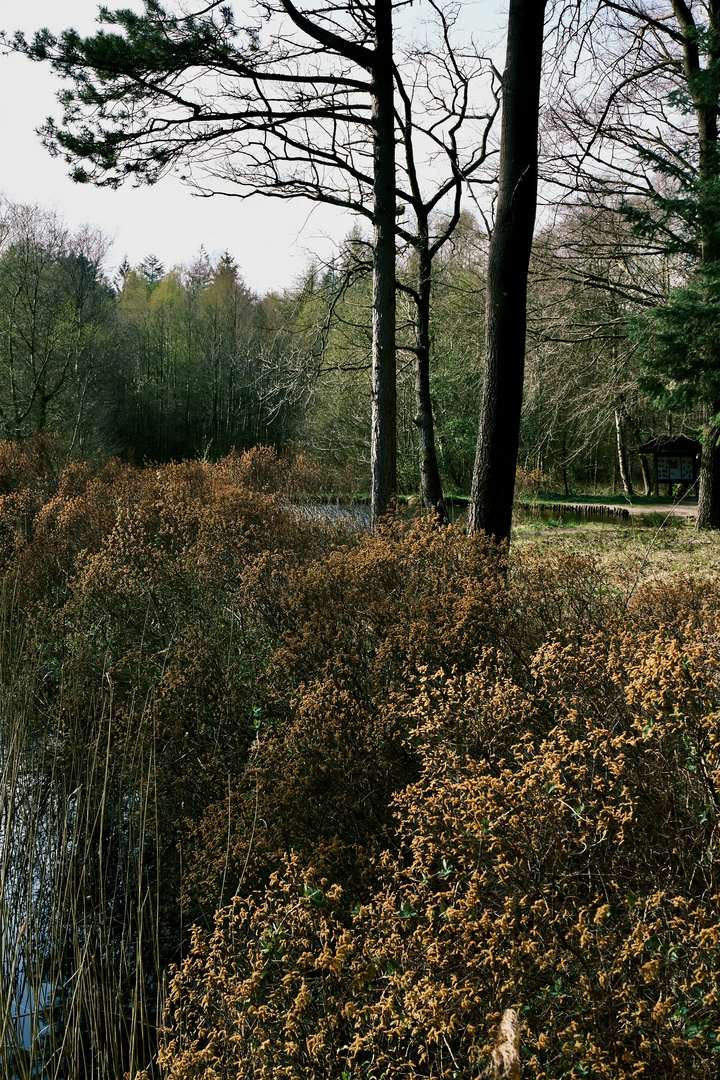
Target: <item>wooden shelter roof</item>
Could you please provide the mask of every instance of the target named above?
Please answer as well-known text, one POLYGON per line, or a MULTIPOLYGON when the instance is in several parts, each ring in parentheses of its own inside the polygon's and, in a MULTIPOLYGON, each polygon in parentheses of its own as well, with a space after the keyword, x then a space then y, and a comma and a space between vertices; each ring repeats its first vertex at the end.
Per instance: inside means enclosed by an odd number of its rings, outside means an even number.
POLYGON ((695 455, 701 452, 701 445, 699 441, 685 436, 662 435, 651 438, 638 448, 641 454, 663 454, 680 456, 685 455, 695 455))

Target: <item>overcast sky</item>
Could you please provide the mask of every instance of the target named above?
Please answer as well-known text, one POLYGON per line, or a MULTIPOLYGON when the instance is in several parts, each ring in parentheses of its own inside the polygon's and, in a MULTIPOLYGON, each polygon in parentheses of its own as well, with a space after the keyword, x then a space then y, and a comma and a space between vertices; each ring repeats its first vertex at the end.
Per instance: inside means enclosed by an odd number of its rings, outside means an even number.
MULTIPOLYGON (((334 241, 341 239, 352 227, 353 217, 329 207, 314 207, 303 199, 288 203, 269 199, 197 198, 178 180, 169 176, 152 188, 132 188, 129 184, 116 191, 75 184, 67 177, 68 165, 48 155, 34 130, 51 114, 59 118, 60 110, 55 97, 61 81, 45 66, 15 55, 0 56, 0 191, 7 199, 56 208, 68 225, 95 224, 114 240, 109 264, 117 266, 126 256, 134 266, 152 252, 168 267, 190 261, 202 245, 213 255, 228 250, 235 258, 248 285, 259 292, 287 287, 300 275, 313 254, 330 255, 334 241)), ((98 0, 26 0, 16 5, 4 0, 0 29, 31 32, 45 26, 56 32, 71 26, 82 32, 93 32, 98 0)), ((482 0, 470 7, 489 13, 497 9, 497 0, 482 0)), ((137 0, 106 0, 109 7, 141 7, 137 0)))

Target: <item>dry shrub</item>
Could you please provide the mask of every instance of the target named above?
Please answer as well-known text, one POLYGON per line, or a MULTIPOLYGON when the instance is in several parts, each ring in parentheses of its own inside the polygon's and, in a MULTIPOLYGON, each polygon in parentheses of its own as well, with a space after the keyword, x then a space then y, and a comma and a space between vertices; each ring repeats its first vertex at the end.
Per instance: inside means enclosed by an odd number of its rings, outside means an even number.
POLYGON ((500 1012, 512 1006, 520 1011, 526 1073, 535 1077, 711 1077, 717 1074, 720 917, 717 873, 720 709, 715 622, 688 647, 666 631, 579 635, 574 641, 547 641, 532 658, 533 687, 519 687, 494 653, 486 652, 473 673, 421 678, 406 706, 422 756, 421 776, 396 797, 400 851, 380 858, 375 895, 353 911, 341 891, 292 861, 263 896, 238 900, 218 914, 213 935, 198 938, 173 983, 167 1013, 167 1043, 160 1057, 166 1076, 181 1080, 202 1076, 281 1078, 341 1076, 428 1077, 475 1075, 490 1063, 500 1012))
POLYGON ((141 533, 148 553, 171 549, 173 555, 198 556, 206 568, 214 563, 226 577, 233 564, 245 562, 249 551, 266 550, 268 535, 274 538, 271 549, 303 546, 311 534, 287 505, 287 501, 316 481, 316 467, 301 454, 280 456, 263 446, 210 463, 200 461, 139 468, 115 460, 96 471, 86 462, 68 458, 59 438, 42 433, 22 443, 0 443, 0 552, 7 562, 19 556, 23 593, 29 603, 40 601, 52 590, 75 574, 84 556, 122 546, 125 538, 137 556, 141 533), (237 550, 239 554, 226 565, 227 557, 237 550))
POLYGON ((31 446, 0 448, 8 473, 0 510, 7 557, 0 595, 0 678, 3 707, 0 760, 10 746, 33 756, 16 767, 33 776, 33 824, 42 836, 58 821, 62 877, 50 891, 30 874, 26 894, 15 891, 0 923, 1 962, 14 971, 25 913, 33 911, 33 941, 23 939, 24 968, 0 1001, 3 1028, 19 1040, 17 1076, 34 1075, 43 1054, 52 1056, 54 1075, 118 1076, 149 1059, 163 969, 186 940, 180 900, 185 819, 200 815, 245 768, 252 739, 253 679, 266 650, 263 642, 252 642, 239 626, 237 597, 245 570, 267 547, 292 559, 312 556, 326 536, 298 516, 279 497, 240 483, 234 473, 243 455, 214 464, 187 463, 139 469, 113 461, 99 471, 82 462, 61 460, 42 473, 31 446), (25 1050, 14 1016, 27 1007, 34 1010, 35 1043, 25 1050))
POLYGON ((284 720, 264 716, 258 707, 255 722, 258 735, 242 778, 234 774, 230 785, 189 829, 184 889, 189 908, 201 907, 209 924, 216 907, 239 890, 261 887, 281 861, 284 852, 292 850, 314 864, 321 875, 330 874, 345 883, 346 891, 356 898, 367 894, 376 880, 373 863, 393 826, 390 803, 396 790, 417 775, 417 761, 395 716, 355 700, 351 691, 329 679, 310 687, 284 720))
POLYGON ((317 453, 315 457, 311 451, 303 448, 302 454, 311 463, 314 475, 317 479, 317 486, 306 490, 326 496, 339 498, 357 497, 358 493, 367 491, 368 483, 368 462, 354 456, 348 459, 337 460, 327 453, 317 453))
POLYGON ((407 679, 428 663, 466 670, 483 647, 501 638, 508 611, 503 556, 482 538, 471 539, 426 520, 385 526, 376 536, 342 537, 320 555, 290 564, 283 552, 265 553, 248 568, 237 614, 249 638, 265 647, 253 684, 255 697, 253 721, 258 736, 252 759, 239 784, 233 783, 190 830, 186 887, 188 900, 210 910, 243 876, 246 886, 264 881, 286 851, 293 849, 355 896, 363 896, 374 880, 373 859, 394 830, 390 808, 392 795, 417 775, 418 756, 410 742, 405 700, 407 679))
POLYGON ((133 738, 153 748, 158 824, 166 833, 172 863, 177 864, 178 854, 171 854, 185 819, 193 820, 227 790, 228 776, 242 776, 253 735, 254 680, 267 650, 263 642, 249 636, 243 627, 243 607, 236 598, 243 590, 243 576, 271 539, 276 559, 294 559, 298 550, 313 549, 318 532, 272 496, 241 485, 235 474, 238 457, 216 464, 190 463, 133 473, 123 489, 115 483, 88 485, 84 501, 73 498, 49 503, 43 513, 54 521, 54 548, 71 543, 66 523, 78 505, 90 522, 103 522, 101 542, 75 551, 74 574, 67 576, 65 601, 45 623, 52 641, 43 645, 48 661, 61 665, 64 683, 63 708, 92 726, 93 711, 83 707, 99 695, 112 701, 115 738, 133 738), (101 518, 107 496, 115 496, 111 521, 101 518))
POLYGON ((536 495, 550 486, 550 477, 540 468, 527 469, 519 465, 516 470, 515 489, 516 495, 536 495))
POLYGON ((659 626, 665 627, 667 632, 682 640, 694 640, 698 634, 706 635, 709 628, 720 619, 720 591, 715 577, 702 578, 692 574, 683 572, 655 580, 644 580, 641 587, 633 587, 626 608, 629 622, 640 629, 653 631, 659 626))
MULTIPOLYGON (((100 470, 60 457, 47 469, 30 450, 0 449, 8 478, 0 503, 0 543, 5 553, 0 671, 6 710, 23 698, 18 724, 53 753, 47 791, 76 791, 89 756, 104 761, 102 807, 77 847, 97 870, 91 889, 59 921, 88 942, 107 919, 106 867, 118 863, 112 898, 121 937, 134 924, 129 892, 153 915, 153 938, 133 989, 149 1043, 154 1013, 142 1000, 158 993, 163 966, 181 954, 190 918, 205 924, 172 986, 162 1067, 167 1076, 240 1078, 476 1076, 489 1065, 502 1013, 519 1011, 525 1072, 538 1077, 710 1077, 717 1071, 718 817, 718 587, 687 577, 636 585, 587 556, 527 549, 507 555, 486 542, 427 520, 389 524, 373 537, 333 529, 303 516, 291 506, 307 468, 262 449, 224 459, 138 469, 115 461, 100 470), (142 830, 127 828, 141 802, 142 830)), ((123 955, 125 988, 135 979, 133 942, 109 936, 106 955, 123 955)), ((111 1008, 93 1034, 96 1043, 113 1024, 111 1008)), ((95 997, 78 1002, 78 1015, 92 1015, 95 997)), ((127 1046, 136 1037, 127 1013, 127 1046)))
POLYGON ((0 443, 0 493, 4 494, 24 488, 32 488, 38 491, 48 491, 55 488, 60 471, 67 458, 67 451, 61 438, 56 434, 43 430, 21 441, 8 441, 0 443))
POLYGON ((263 446, 257 446, 240 454, 234 451, 221 461, 223 471, 235 482, 242 486, 259 492, 278 494, 297 500, 317 494, 323 488, 321 464, 314 459, 301 447, 278 454, 274 448, 263 446))
POLYGON ((380 528, 374 536, 346 537, 292 568, 269 552, 257 562, 246 582, 256 624, 275 645, 267 682, 289 694, 320 676, 333 673, 350 678, 357 697, 367 699, 403 680, 407 665, 436 663, 448 666, 471 662, 478 647, 501 637, 510 611, 505 579, 506 557, 481 536, 469 538, 428 518, 407 522, 395 522, 380 528))
POLYGON ((0 443, 0 558, 5 564, 32 539, 34 517, 47 499, 56 489, 65 454, 64 446, 58 436, 43 431, 23 441, 0 443))
POLYGON ((548 549, 529 545, 513 558, 510 565, 509 586, 517 618, 513 636, 514 644, 528 659, 548 635, 576 634, 597 629, 613 631, 627 619, 628 591, 632 588, 633 580, 628 581, 626 574, 604 566, 598 558, 587 554, 548 549))

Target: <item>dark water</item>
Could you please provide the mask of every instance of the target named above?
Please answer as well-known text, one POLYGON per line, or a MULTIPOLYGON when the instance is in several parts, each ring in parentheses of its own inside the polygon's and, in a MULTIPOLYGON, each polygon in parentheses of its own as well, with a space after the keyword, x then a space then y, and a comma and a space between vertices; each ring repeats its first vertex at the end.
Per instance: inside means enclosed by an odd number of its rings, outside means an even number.
MULTIPOLYGON (((675 515, 668 515, 666 511, 649 511, 639 514, 603 513, 601 507, 584 509, 576 506, 518 503, 513 510, 513 526, 536 525, 540 527, 561 527, 586 526, 590 524, 602 524, 634 529, 641 528, 684 528, 688 522, 686 518, 675 515)), ((352 504, 310 504, 296 507, 298 512, 314 520, 340 524, 362 531, 368 530, 370 525, 370 508, 368 503, 352 504)), ((467 524, 467 503, 448 500, 448 512, 452 523, 467 524)), ((414 507, 403 507, 400 512, 405 516, 411 517, 419 511, 414 507)))
POLYGON ((344 525, 353 529, 364 530, 369 530, 370 524, 370 504, 334 504, 311 503, 295 507, 296 512, 314 521, 344 525))

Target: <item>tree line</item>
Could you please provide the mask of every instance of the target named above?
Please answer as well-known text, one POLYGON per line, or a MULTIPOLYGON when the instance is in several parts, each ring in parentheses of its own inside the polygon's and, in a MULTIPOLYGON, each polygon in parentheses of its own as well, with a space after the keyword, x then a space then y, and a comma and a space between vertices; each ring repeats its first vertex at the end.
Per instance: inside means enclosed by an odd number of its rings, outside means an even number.
MULTIPOLYGON (((65 155, 78 181, 115 186, 130 177, 153 184, 170 168, 182 169, 205 194, 306 198, 350 207, 373 226, 363 262, 372 268, 370 479, 373 522, 389 506, 397 489, 397 262, 403 243, 417 256, 417 278, 400 286, 415 303, 416 416, 422 499, 444 515, 430 391, 430 320, 432 265, 460 221, 462 200, 485 186, 496 191, 489 222, 484 387, 472 485, 470 525, 500 537, 508 535, 524 383, 527 278, 537 202, 539 117, 543 117, 541 174, 564 210, 602 206, 605 217, 621 214, 656 251, 676 258, 659 308, 638 328, 637 344, 650 372, 645 383, 657 403, 676 408, 704 407, 699 525, 716 523, 714 353, 703 327, 713 332, 717 153, 717 14, 712 6, 694 11, 678 0, 666 18, 659 5, 637 1, 554 8, 546 20, 543 2, 515 0, 509 5, 506 59, 502 76, 474 45, 457 40, 457 11, 430 1, 424 37, 398 31, 398 16, 389 0, 350 6, 330 2, 310 15, 288 0, 248 10, 248 24, 238 22, 232 9, 214 2, 195 13, 175 13, 150 0, 142 13, 102 10, 99 19, 112 28, 85 39, 70 29, 58 37, 41 30, 30 43, 17 34, 12 45, 36 60, 48 61, 72 86, 62 91, 63 125, 49 121, 44 134, 50 148, 65 155), (607 73, 622 69, 623 78, 615 83, 607 73), (691 282, 691 294, 672 291, 691 282)), ((618 447, 626 410, 617 412, 618 447)), ((620 317, 635 316, 627 300, 620 317)))
MULTIPOLYGON (((214 458, 259 444, 281 448, 301 444, 322 468, 326 494, 366 493, 370 442, 368 402, 372 361, 372 290, 364 254, 370 240, 358 230, 348 235, 328 264, 311 264, 293 287, 258 298, 246 286, 231 255, 212 258, 202 251, 183 265, 166 270, 152 254, 133 269, 125 261, 112 279, 105 270, 109 243, 95 230, 69 231, 52 212, 6 204, 2 217, 3 243, 0 252, 0 422, 4 439, 18 440, 46 428, 58 431, 71 451, 92 458, 118 454, 128 459, 159 461, 201 456, 214 458)), ((530 268, 527 376, 519 436, 519 465, 527 473, 545 474, 547 484, 566 491, 628 485, 646 491, 651 479, 638 446, 672 422, 690 427, 702 420, 699 411, 667 414, 641 388, 642 370, 617 290, 618 261, 633 240, 630 226, 605 230, 602 253, 597 215, 579 214, 538 235, 530 268)), ((426 336, 434 358, 429 379, 438 469, 443 493, 468 494, 471 487, 484 363, 483 335, 488 234, 475 217, 462 213, 450 243, 433 262, 433 303, 426 336)), ((397 415, 398 483, 401 494, 421 489, 423 460, 417 449, 417 309, 410 290, 417 277, 418 256, 413 252, 399 262, 397 415)), ((651 299, 661 297, 669 261, 637 246, 631 265, 636 287, 651 299)))
POLYGON ((115 453, 154 460, 225 452, 232 446, 280 443, 293 438, 292 415, 297 390, 292 370, 297 351, 277 314, 278 300, 257 300, 244 285, 229 254, 212 261, 203 253, 186 266, 166 273, 154 255, 135 268, 123 264, 114 282, 108 279, 104 266, 108 243, 92 229, 71 234, 54 215, 37 207, 5 206, 0 251, 0 308, 2 317, 0 423, 4 439, 18 439, 47 428, 58 431, 72 451, 90 457, 115 453))

